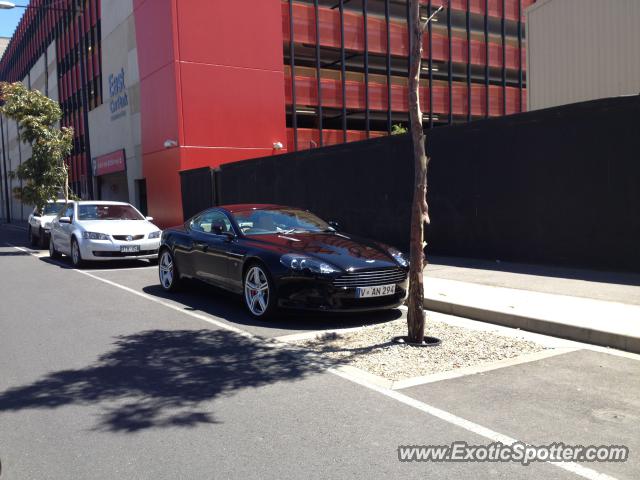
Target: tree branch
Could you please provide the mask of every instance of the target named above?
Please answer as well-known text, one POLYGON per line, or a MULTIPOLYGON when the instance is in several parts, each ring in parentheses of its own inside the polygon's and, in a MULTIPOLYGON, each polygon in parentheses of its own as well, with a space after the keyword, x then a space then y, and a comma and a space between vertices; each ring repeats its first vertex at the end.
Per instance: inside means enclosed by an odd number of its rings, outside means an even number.
POLYGON ((422 24, 421 22, 421 29, 423 33, 426 29, 429 23, 435 16, 437 14, 444 8, 444 4, 439 6, 437 10, 430 15, 422 24))

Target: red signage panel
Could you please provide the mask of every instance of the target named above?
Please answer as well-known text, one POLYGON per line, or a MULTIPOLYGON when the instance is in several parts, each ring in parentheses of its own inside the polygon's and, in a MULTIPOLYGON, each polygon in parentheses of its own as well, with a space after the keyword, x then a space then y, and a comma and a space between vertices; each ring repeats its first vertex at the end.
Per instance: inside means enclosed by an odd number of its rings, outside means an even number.
POLYGON ((93 159, 93 170, 94 176, 99 176, 107 174, 114 173, 126 170, 126 161, 125 150, 123 149, 97 157, 93 159))

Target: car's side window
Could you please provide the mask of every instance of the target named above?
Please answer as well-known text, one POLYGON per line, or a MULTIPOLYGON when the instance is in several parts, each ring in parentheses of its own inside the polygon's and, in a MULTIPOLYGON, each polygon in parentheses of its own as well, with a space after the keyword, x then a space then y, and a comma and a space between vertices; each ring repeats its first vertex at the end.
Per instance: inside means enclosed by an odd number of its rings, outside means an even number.
POLYGON ((204 213, 198 217, 195 218, 191 223, 191 228, 196 231, 207 233, 229 232, 233 232, 233 229, 229 220, 225 214, 217 210, 213 210, 204 213))
POLYGON ((63 214, 62 212, 61 217, 67 217, 72 218, 73 216, 73 210, 74 212, 73 204, 67 204, 65 208, 63 214))

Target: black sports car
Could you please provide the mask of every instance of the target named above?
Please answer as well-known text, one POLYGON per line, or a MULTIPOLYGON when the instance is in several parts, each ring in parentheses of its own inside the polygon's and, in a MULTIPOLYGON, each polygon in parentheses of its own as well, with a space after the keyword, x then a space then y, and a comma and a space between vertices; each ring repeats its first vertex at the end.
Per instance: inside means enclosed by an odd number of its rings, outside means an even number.
POLYGON ((408 260, 400 251, 388 246, 336 231, 337 225, 327 223, 308 211, 284 206, 256 204, 243 204, 217 207, 203 211, 180 226, 165 230, 162 235, 159 253, 159 281, 165 290, 174 291, 183 277, 198 279, 242 295, 249 312, 256 317, 266 318, 279 307, 328 311, 360 311, 394 308, 402 304, 406 297, 408 284, 408 260))

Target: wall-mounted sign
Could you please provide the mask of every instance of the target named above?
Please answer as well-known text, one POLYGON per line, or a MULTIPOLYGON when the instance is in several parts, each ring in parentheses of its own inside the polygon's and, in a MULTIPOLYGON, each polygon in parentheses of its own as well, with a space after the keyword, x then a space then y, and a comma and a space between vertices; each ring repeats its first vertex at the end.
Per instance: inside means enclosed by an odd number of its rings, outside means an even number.
POLYGON ((109 85, 110 103, 111 121, 115 120, 125 115, 128 107, 128 98, 126 89, 124 68, 122 68, 120 72, 114 75, 115 74, 109 74, 109 85))
POLYGON ((122 149, 117 151, 97 157, 92 159, 93 171, 94 176, 99 176, 111 173, 114 173, 126 170, 126 159, 125 150, 122 149))

